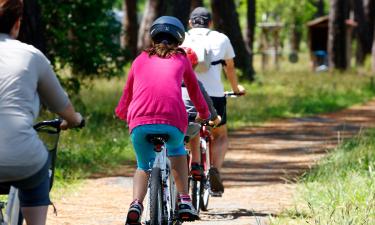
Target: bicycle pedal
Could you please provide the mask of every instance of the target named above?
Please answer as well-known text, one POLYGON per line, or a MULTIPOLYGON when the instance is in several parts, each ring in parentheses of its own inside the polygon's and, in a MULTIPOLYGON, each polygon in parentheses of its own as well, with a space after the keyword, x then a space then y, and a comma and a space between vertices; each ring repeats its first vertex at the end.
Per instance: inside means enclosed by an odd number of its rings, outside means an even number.
POLYGON ((193 179, 196 181, 201 181, 203 178, 203 176, 193 176, 193 179))
POLYGON ((224 193, 220 192, 210 192, 210 195, 213 197, 222 197, 222 194, 224 193))
POLYGON ((183 222, 185 222, 185 221, 189 222, 193 221, 198 220, 200 219, 198 215, 195 215, 191 213, 187 212, 181 212, 183 213, 179 213, 179 220, 183 222))

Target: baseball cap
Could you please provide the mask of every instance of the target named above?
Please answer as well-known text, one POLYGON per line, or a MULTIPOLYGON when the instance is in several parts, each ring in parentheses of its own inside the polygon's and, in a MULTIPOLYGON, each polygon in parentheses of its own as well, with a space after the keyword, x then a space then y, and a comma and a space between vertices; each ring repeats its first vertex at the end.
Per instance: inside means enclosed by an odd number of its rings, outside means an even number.
POLYGON ((193 25, 196 26, 204 27, 208 26, 209 21, 211 21, 211 14, 206 8, 202 7, 197 7, 192 11, 190 15, 190 19, 193 25))

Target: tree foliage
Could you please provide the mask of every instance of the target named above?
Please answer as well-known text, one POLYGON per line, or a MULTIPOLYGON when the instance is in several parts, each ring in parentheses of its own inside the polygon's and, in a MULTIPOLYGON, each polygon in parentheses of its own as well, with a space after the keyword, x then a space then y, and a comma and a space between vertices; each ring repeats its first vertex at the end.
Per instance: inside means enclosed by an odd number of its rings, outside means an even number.
MULTIPOLYGON (((305 29, 306 22, 312 19, 317 11, 317 9, 314 4, 313 4, 315 0, 275 0, 271 1, 265 0, 257 0, 257 21, 261 21, 264 20, 266 15, 268 15, 268 20, 273 21, 277 20, 283 23, 285 28, 284 31, 288 31, 291 27, 296 26, 299 32, 303 33, 305 29)), ((285 35, 288 33, 284 33, 284 37, 285 35)))
POLYGON ((40 0, 41 9, 45 26, 45 36, 47 40, 47 54, 57 69, 64 68, 67 64, 71 68, 74 76, 82 76, 86 77, 101 76, 110 77, 118 73, 124 62, 123 52, 120 47, 119 38, 121 30, 121 23, 116 20, 113 14, 112 9, 114 3, 110 0, 92 0, 88 1, 82 0, 60 0, 56 1, 40 0))

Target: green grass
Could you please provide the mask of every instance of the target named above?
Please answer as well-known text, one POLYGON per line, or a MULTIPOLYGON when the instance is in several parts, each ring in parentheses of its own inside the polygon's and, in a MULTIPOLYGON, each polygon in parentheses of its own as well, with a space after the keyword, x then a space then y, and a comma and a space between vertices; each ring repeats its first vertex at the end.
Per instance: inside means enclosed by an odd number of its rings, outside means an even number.
POLYGON ((293 71, 280 73, 272 72, 263 74, 259 74, 254 84, 245 84, 248 94, 239 98, 228 98, 228 117, 230 122, 228 125, 232 130, 241 126, 254 124, 266 121, 275 118, 281 118, 307 116, 319 113, 331 112, 339 110, 354 104, 364 102, 370 99, 374 96, 374 89, 371 83, 371 78, 366 76, 359 76, 348 73, 342 74, 334 74, 326 73, 318 74, 305 71, 293 71))
POLYGON ((365 133, 342 144, 328 156, 315 168, 302 177, 299 186, 299 195, 295 208, 285 211, 280 217, 271 219, 272 224, 314 224, 318 225, 323 224, 337 225, 362 224, 375 224, 375 128, 365 133))
MULTIPOLYGON (((282 72, 272 71, 257 74, 256 81, 252 83, 242 83, 247 87, 248 94, 242 97, 228 99, 228 108, 229 128, 234 129, 247 125, 254 125, 271 119, 278 118, 310 115, 325 112, 331 112, 358 103, 365 102, 375 95, 374 89, 370 84, 370 77, 365 75, 360 76, 354 73, 338 74, 324 73, 318 74, 310 72, 306 63, 294 64, 283 63, 282 72)), ((57 167, 57 180, 85 177, 96 172, 108 172, 122 164, 135 164, 135 157, 129 139, 128 129, 125 124, 114 117, 114 109, 120 97, 125 81, 125 77, 109 79, 97 79, 88 81, 82 89, 80 96, 76 96, 74 101, 76 108, 87 118, 87 125, 82 131, 69 131, 63 132, 60 143, 57 167)))
POLYGON ((88 176, 93 173, 106 171, 107 172, 119 165, 125 163, 130 163, 134 164, 135 158, 133 151, 129 142, 129 137, 128 130, 125 123, 115 118, 114 113, 114 109, 120 97, 124 80, 122 79, 115 79, 111 80, 101 79, 89 83, 81 92, 80 100, 76 105, 77 111, 81 111, 87 121, 85 129, 79 130, 70 130, 62 132, 59 145, 56 176, 58 180, 71 180, 88 176))

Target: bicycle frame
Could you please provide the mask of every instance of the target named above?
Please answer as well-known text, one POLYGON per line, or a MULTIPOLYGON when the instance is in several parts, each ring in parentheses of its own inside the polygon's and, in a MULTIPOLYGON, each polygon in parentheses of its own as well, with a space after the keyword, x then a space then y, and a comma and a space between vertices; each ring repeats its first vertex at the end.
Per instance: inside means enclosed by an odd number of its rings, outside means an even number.
MULTIPOLYGON (((210 127, 207 123, 202 124, 199 132, 200 142, 199 150, 201 159, 200 164, 203 168, 203 176, 199 179, 195 178, 192 176, 189 177, 189 191, 191 195, 193 205, 199 213, 200 210, 207 211, 208 209, 208 203, 210 195, 214 195, 211 191, 209 179, 209 169, 211 168, 212 164, 211 143, 212 139, 211 134, 210 127)), ((191 169, 191 159, 188 155, 189 169, 191 169)))
POLYGON ((203 166, 204 170, 208 172, 209 169, 212 165, 212 160, 211 147, 212 141, 211 134, 207 126, 205 125, 203 125, 200 131, 200 142, 201 158, 201 162, 203 166), (208 147, 207 145, 208 142, 208 147), (208 153, 208 158, 207 156, 208 153))
POLYGON ((12 186, 11 186, 9 191, 8 198, 6 203, 0 202, 0 225, 18 225, 20 224, 19 220, 20 214, 20 207, 18 197, 18 189, 12 186), (3 215, 3 210, 5 207, 5 212, 3 215))

